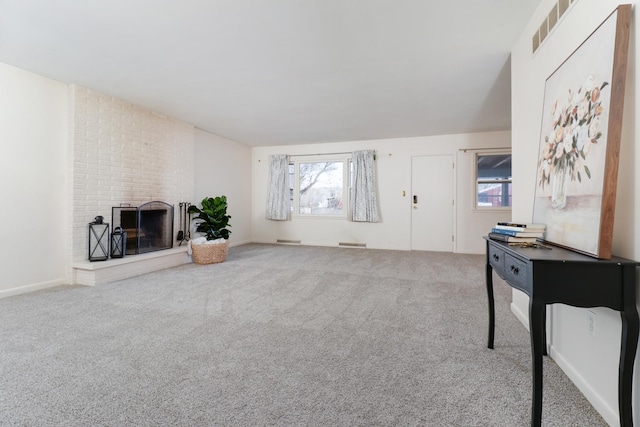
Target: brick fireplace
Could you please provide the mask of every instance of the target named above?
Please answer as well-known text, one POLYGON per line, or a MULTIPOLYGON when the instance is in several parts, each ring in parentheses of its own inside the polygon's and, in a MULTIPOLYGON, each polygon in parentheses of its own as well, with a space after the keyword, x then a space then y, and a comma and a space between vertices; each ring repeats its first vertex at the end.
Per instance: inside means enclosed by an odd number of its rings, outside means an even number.
MULTIPOLYGON (((194 186, 194 129, 192 125, 170 118, 80 86, 70 85, 70 111, 69 190, 69 234, 66 251, 71 262, 68 274, 72 283, 92 285, 148 272, 189 261, 185 246, 152 253, 127 256, 121 259, 90 263, 87 259, 88 224, 97 214, 110 219, 112 207, 127 203, 137 207, 160 200, 175 206, 181 201, 193 200, 194 186)), ((177 219, 173 217, 171 238, 175 241, 178 228, 177 219)))

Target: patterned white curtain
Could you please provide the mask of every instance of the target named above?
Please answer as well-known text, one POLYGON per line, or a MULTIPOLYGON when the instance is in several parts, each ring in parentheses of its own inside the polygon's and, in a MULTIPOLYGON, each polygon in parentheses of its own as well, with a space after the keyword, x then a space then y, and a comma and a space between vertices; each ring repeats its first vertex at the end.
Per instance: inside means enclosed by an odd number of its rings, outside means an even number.
POLYGON ((363 222, 380 222, 377 204, 375 175, 374 150, 362 150, 360 151, 354 151, 352 156, 353 166, 353 177, 351 201, 352 205, 352 220, 363 222))
POLYGON ((270 155, 269 170, 268 191, 266 211, 266 218, 272 220, 279 220, 283 221, 289 219, 289 209, 290 211, 289 196, 290 189, 289 182, 289 155, 270 155))

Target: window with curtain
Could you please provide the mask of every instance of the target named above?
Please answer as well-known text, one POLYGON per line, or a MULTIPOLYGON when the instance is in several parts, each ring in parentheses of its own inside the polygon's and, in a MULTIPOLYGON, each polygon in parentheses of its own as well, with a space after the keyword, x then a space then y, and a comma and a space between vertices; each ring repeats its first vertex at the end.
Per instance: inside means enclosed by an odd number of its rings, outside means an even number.
MULTIPOLYGON (((320 217, 342 219, 365 222, 380 222, 377 206, 374 155, 374 150, 363 150, 352 153, 307 156, 303 155, 286 157, 286 166, 281 158, 275 165, 271 164, 269 191, 269 200, 276 199, 278 207, 285 204, 286 218, 320 217), (277 192, 274 189, 287 187, 277 192), (281 194, 277 198, 271 194, 281 194)), ((285 217, 284 212, 279 212, 277 218, 285 217)), ((276 219, 276 213, 269 219, 276 219)))

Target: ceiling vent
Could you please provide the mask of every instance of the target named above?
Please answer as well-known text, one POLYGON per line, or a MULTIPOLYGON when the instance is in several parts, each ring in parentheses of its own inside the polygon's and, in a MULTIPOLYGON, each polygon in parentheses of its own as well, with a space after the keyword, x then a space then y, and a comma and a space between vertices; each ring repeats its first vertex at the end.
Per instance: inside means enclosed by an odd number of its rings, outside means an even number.
POLYGON ((555 27, 573 4, 574 4, 579 0, 559 0, 554 5, 547 16, 545 18, 532 38, 532 51, 534 54, 555 27))

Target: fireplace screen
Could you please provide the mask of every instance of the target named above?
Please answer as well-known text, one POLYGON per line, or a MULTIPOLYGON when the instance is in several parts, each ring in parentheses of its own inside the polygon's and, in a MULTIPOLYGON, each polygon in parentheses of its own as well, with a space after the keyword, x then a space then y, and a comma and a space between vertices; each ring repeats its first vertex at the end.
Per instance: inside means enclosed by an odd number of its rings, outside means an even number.
POLYGON ((113 229, 120 227, 127 233, 126 248, 126 255, 145 253, 165 249, 172 248, 173 244, 173 233, 174 211, 173 206, 163 202, 158 201, 154 201, 142 205, 138 207, 124 206, 116 207, 112 207, 112 223, 113 229))

